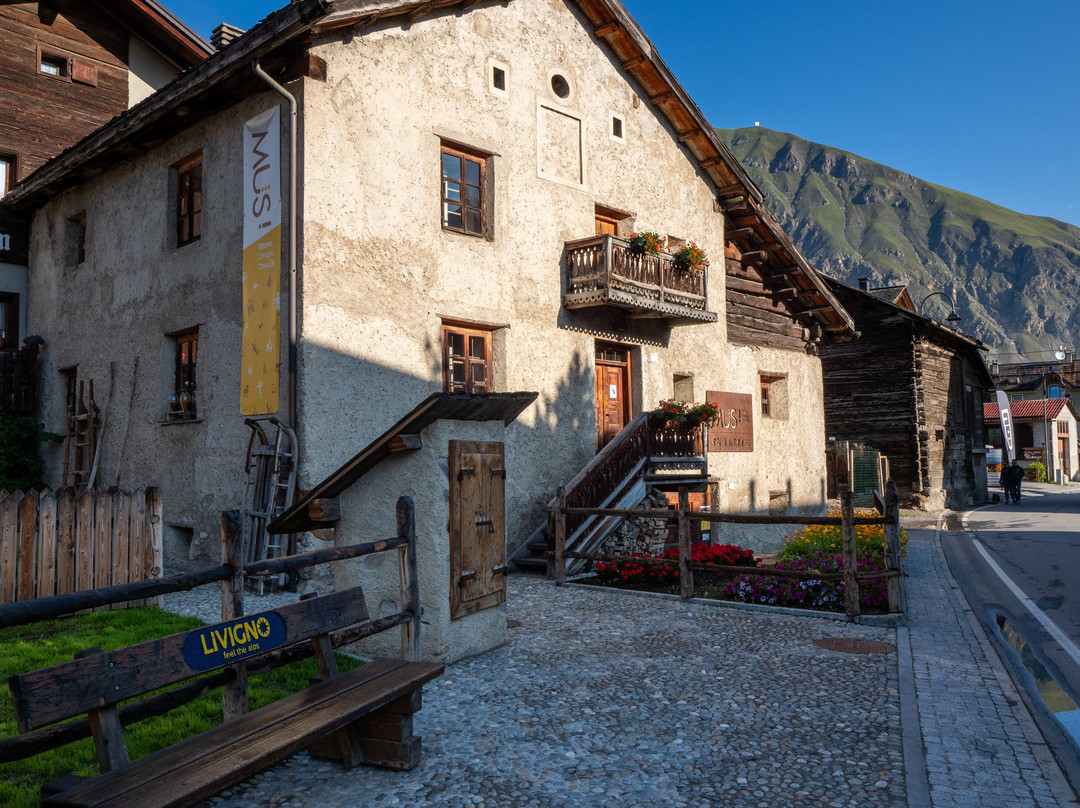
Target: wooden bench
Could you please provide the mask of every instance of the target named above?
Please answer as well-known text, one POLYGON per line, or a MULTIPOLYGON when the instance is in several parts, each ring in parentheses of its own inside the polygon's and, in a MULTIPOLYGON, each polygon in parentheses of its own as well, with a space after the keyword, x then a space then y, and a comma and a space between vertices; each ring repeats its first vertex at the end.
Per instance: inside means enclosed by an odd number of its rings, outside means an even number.
MULTIPOLYGON (((333 645, 418 619, 418 598, 408 598, 413 609, 388 618, 370 621, 361 586, 108 652, 92 649, 63 664, 10 677, 9 682, 20 733, 48 733, 40 728, 86 713, 102 774, 93 778, 66 777, 42 788, 43 806, 188 806, 206 799, 305 748, 314 756, 336 760, 349 767, 362 763, 402 770, 414 767, 421 759, 420 738, 413 734, 412 715, 421 705, 421 687, 444 671, 439 663, 381 659, 340 674, 333 652, 333 645), (206 690, 197 679, 209 673, 233 688, 251 670, 264 670, 314 653, 321 676, 302 691, 246 713, 246 687, 231 721, 129 763, 121 726, 128 716, 117 704, 172 686, 180 704, 206 690)), ((372 545, 321 551, 310 556, 356 555, 392 546, 404 547, 405 541, 396 539, 372 545)), ((402 523, 410 543, 415 540, 410 509, 402 523)), ((412 633, 402 644, 418 648, 418 636, 412 633)), ((224 701, 229 715, 229 694, 224 701)))

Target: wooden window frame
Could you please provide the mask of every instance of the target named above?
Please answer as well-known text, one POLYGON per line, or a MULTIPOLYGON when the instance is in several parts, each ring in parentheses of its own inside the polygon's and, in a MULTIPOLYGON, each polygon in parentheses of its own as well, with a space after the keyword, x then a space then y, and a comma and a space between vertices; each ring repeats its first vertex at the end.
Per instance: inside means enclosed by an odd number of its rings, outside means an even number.
POLYGON ((73 56, 46 48, 39 43, 36 48, 36 55, 35 70, 38 75, 67 83, 72 81, 73 56), (43 70, 42 66, 47 60, 54 62, 64 62, 60 73, 56 74, 43 70))
POLYGON ((481 238, 487 238, 488 232, 487 204, 488 200, 488 164, 490 156, 476 151, 464 149, 460 146, 444 143, 440 146, 440 219, 443 230, 481 238), (445 168, 445 162, 448 157, 459 159, 460 180, 448 178, 445 168), (467 182, 468 163, 478 164, 480 170, 479 185, 467 182), (461 207, 461 227, 456 227, 449 223, 449 209, 452 205, 461 207), (479 188, 478 205, 467 205, 467 187, 479 188), (479 212, 480 222, 479 231, 469 229, 469 211, 479 212), (460 186, 459 199, 450 198, 448 183, 456 183, 460 186))
POLYGON ((167 334, 174 342, 174 374, 173 393, 179 401, 183 393, 188 395, 188 406, 177 410, 171 407, 169 411, 169 420, 192 420, 198 417, 197 400, 197 370, 199 350, 198 346, 199 328, 195 327, 167 334))
POLYGON ((18 350, 20 345, 19 341, 20 325, 19 317, 20 303, 20 297, 18 293, 10 292, 0 292, 0 307, 4 312, 3 322, 5 326, 2 339, 0 339, 0 350, 18 350))
POLYGON ((7 170, 4 178, 4 182, 0 187, 0 199, 10 192, 17 182, 17 171, 19 160, 18 155, 14 153, 0 152, 0 161, 7 165, 7 170))
POLYGON ((442 385, 444 392, 490 393, 494 391, 492 351, 492 338, 493 328, 453 321, 443 321, 441 329, 442 359, 442 385), (450 335, 462 335, 466 352, 464 359, 467 377, 463 385, 465 389, 454 390, 452 379, 452 359, 450 353, 450 335), (483 363, 485 370, 486 382, 480 386, 473 382, 471 370, 473 364, 472 357, 469 353, 470 338, 478 337, 484 339, 484 352, 483 363))
POLYGON ((782 399, 777 405, 775 392, 771 386, 788 380, 787 374, 779 373, 768 373, 760 372, 759 376, 761 407, 761 417, 784 422, 789 418, 789 408, 783 405, 783 391, 780 391, 782 399))
POLYGON ((175 235, 177 248, 201 240, 201 222, 203 187, 202 183, 203 167, 202 151, 199 151, 176 162, 170 167, 175 174, 175 235))
POLYGON ((761 409, 761 415, 764 417, 769 417, 769 389, 771 382, 761 380, 760 383, 761 409))

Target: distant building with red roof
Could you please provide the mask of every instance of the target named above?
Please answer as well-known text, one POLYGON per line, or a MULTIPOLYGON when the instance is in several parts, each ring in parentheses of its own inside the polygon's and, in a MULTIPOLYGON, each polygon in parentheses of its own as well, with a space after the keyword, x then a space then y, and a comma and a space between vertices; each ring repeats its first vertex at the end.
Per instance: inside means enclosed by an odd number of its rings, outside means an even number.
MULTIPOLYGON (((1024 466, 1036 461, 1046 463, 1048 479, 1055 480, 1059 469, 1063 480, 1080 481, 1080 452, 1078 448, 1078 413, 1070 398, 1052 398, 1010 401, 1010 412, 1013 420, 1017 455, 1024 466), (1047 434, 1052 448, 1048 463, 1045 452, 1047 434)), ((983 417, 989 444, 998 447, 1004 447, 998 403, 986 401, 983 405, 983 417)))

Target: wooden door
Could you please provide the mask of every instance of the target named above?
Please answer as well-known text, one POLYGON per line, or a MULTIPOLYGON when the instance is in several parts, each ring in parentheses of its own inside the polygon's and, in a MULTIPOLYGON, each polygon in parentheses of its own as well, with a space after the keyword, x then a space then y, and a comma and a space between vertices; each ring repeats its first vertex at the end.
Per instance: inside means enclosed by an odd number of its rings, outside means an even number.
POLYGON ((451 618, 455 619, 503 603, 506 597, 505 522, 505 483, 504 444, 500 442, 472 442, 451 440, 449 444, 451 571, 450 592, 451 618))
POLYGON ((598 451, 619 433, 629 420, 630 411, 629 402, 629 373, 628 354, 625 349, 615 346, 596 346, 596 439, 598 451))

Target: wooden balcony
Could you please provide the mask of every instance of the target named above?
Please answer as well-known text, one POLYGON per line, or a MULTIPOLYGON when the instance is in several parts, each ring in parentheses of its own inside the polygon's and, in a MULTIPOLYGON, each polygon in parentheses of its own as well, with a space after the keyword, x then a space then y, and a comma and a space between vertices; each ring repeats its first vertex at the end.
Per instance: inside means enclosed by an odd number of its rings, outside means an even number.
POLYGON ((672 254, 642 255, 634 253, 625 239, 616 236, 604 235, 567 242, 567 286, 562 305, 569 310, 597 307, 613 307, 629 311, 631 318, 662 318, 671 326, 717 321, 718 313, 708 310, 707 272, 680 271, 674 268, 672 254))
POLYGON ((19 350, 0 350, 0 412, 18 415, 33 414, 36 408, 37 370, 37 345, 19 350))

